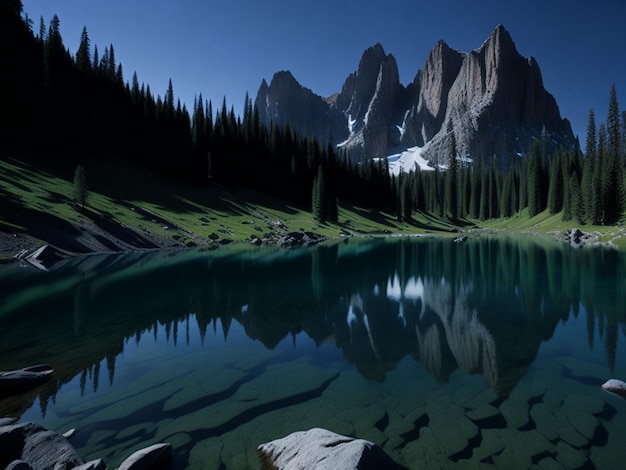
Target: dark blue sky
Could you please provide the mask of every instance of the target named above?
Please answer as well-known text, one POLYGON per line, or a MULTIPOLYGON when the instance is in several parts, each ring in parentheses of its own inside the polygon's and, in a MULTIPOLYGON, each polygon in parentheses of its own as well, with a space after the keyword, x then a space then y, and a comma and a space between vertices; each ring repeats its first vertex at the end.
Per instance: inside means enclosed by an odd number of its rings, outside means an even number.
POLYGON ((621 110, 626 108, 626 63, 624 52, 626 45, 626 0, 573 1, 569 0, 484 1, 450 0, 389 0, 385 2, 342 0, 307 2, 296 0, 181 0, 152 0, 145 2, 122 0, 93 1, 89 0, 23 0, 24 10, 34 21, 34 31, 38 32, 41 15, 48 26, 53 14, 59 14, 64 45, 75 54, 83 26, 87 27, 92 46, 97 45, 100 55, 106 46, 113 44, 117 61, 122 63, 126 81, 137 71, 139 83, 149 84, 153 93, 163 96, 171 77, 176 96, 191 109, 195 96, 201 93, 218 109, 224 96, 239 114, 247 91, 253 100, 263 77, 269 82, 276 71, 289 69, 301 84, 324 96, 339 92, 346 77, 356 69, 363 51, 378 42, 397 59, 401 82, 406 86, 423 66, 428 54, 440 38, 455 49, 467 52, 478 48, 499 23, 510 32, 520 54, 535 57, 541 69, 546 89, 556 97, 562 116, 569 118, 584 147, 589 109, 593 108, 598 122, 605 120, 611 84, 615 83, 621 110))

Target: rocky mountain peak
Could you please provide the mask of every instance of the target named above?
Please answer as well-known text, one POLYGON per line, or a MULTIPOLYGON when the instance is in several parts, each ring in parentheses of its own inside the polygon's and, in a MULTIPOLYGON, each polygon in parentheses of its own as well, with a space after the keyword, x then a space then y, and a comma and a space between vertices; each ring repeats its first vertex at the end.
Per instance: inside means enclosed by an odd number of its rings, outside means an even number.
POLYGON ((269 85, 263 80, 257 93, 255 104, 263 121, 268 124, 273 122, 279 125, 289 124, 297 132, 307 135, 313 135, 322 141, 326 141, 329 137, 329 126, 326 119, 328 104, 323 98, 304 87, 295 79, 291 72, 283 70, 275 73, 269 85))
POLYGON ((262 121, 288 122, 295 131, 314 135, 325 143, 330 137, 355 161, 383 156, 414 146, 424 147, 422 154, 434 164, 443 164, 449 157, 449 139, 453 131, 460 154, 474 158, 491 158, 495 155, 503 166, 518 155, 527 152, 533 139, 546 135, 553 146, 573 147, 574 139, 569 122, 562 118, 553 96, 545 90, 538 64, 533 58, 526 59, 519 54, 510 34, 502 25, 498 25, 480 47, 468 53, 457 51, 441 40, 436 43, 412 83, 405 87, 400 83, 396 59, 378 43, 363 52, 357 70, 347 77, 336 99, 324 100, 299 84, 289 72, 278 72, 269 85, 263 80, 256 99, 262 121))

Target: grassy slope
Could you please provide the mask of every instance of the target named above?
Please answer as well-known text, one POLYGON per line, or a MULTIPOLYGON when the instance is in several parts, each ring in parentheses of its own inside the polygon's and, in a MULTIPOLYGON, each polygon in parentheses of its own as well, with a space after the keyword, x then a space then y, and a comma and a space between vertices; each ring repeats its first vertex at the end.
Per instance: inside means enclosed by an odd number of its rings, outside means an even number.
MULTIPOLYGON (((391 214, 383 214, 346 204, 340 204, 339 223, 317 224, 307 209, 289 205, 282 201, 254 191, 224 187, 214 184, 203 187, 190 186, 140 168, 124 160, 90 160, 85 163, 89 191, 87 205, 91 215, 132 228, 151 239, 167 240, 182 245, 191 241, 200 244, 216 237, 238 241, 255 236, 279 235, 288 231, 310 231, 329 237, 336 237, 343 233, 375 233, 380 232, 409 233, 429 231, 449 231, 452 226, 444 222, 418 217, 415 224, 398 223, 391 214), (148 216, 139 209, 145 209, 155 216, 148 216), (174 226, 180 230, 173 231, 174 226)), ((61 230, 77 227, 86 216, 72 205, 73 168, 52 168, 38 161, 36 165, 13 159, 0 160, 0 200, 7 209, 0 211, 0 231, 30 234, 46 242, 45 233, 33 230, 36 220, 61 230)))
MULTIPOLYGON (((132 228, 146 237, 181 245, 193 242, 200 245, 212 238, 228 239, 238 241, 249 239, 253 236, 279 235, 287 231, 310 231, 329 237, 336 237, 346 232, 353 234, 371 234, 388 232, 404 234, 417 233, 449 233, 454 227, 446 221, 416 213, 411 224, 397 222, 392 214, 380 213, 341 202, 338 223, 318 224, 306 208, 291 206, 282 201, 254 191, 223 187, 214 184, 203 187, 188 186, 154 173, 148 172, 128 162, 119 160, 90 160, 85 163, 89 190, 87 205, 91 215, 116 224, 132 228), (140 209, 150 211, 147 217, 140 209)), ((39 161, 35 166, 20 160, 6 159, 0 161, 0 200, 3 208, 0 212, 0 232, 26 232, 48 243, 44 231, 34 231, 34 220, 42 219, 48 225, 60 230, 75 228, 86 217, 72 205, 73 168, 47 167, 39 161)), ((478 228, 549 233, 562 231, 576 224, 561 222, 561 216, 543 213, 531 219, 524 215, 482 223, 466 221, 466 228, 478 228)), ((603 241, 610 241, 621 247, 626 247, 623 231, 618 227, 587 227, 581 229, 600 233, 603 241)))

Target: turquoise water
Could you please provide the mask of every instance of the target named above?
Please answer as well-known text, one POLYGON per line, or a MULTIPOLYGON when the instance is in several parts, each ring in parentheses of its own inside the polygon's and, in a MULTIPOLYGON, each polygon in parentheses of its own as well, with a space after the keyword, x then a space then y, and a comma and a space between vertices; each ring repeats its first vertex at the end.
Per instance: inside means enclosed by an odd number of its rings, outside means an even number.
POLYGON ((616 251, 596 249, 574 251, 556 241, 532 237, 485 237, 460 244, 438 238, 395 238, 354 240, 299 250, 272 249, 200 251, 88 257, 42 272, 16 265, 0 268, 0 370, 43 362, 55 367, 55 380, 23 397, 0 399, 0 415, 16 415, 59 432, 79 429, 72 442, 84 459, 102 458, 113 467, 135 450, 160 441, 172 442, 175 451, 174 468, 259 469, 256 446, 298 430, 321 427, 378 443, 397 461, 409 468, 605 468, 618 466, 626 457, 626 401, 603 391, 600 386, 608 378, 626 379, 625 329, 626 309, 626 259, 616 251))

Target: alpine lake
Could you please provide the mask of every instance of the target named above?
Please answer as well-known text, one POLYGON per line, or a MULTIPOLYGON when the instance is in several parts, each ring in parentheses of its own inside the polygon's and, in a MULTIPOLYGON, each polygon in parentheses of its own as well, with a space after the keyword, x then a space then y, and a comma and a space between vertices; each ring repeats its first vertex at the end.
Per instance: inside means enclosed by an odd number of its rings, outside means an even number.
POLYGON ((600 387, 608 378, 626 379, 626 253, 596 246, 575 250, 561 241, 530 235, 482 235, 457 244, 451 238, 427 237, 350 238, 299 250, 235 246, 211 251, 189 250, 89 256, 66 260, 45 271, 18 262, 0 266, 0 370, 10 370, 44 362, 55 369, 52 379, 28 393, 0 397, 0 415, 36 422, 60 434, 74 427, 79 432, 69 440, 85 460, 101 458, 113 468, 137 449, 162 441, 173 444, 172 469, 258 469, 257 445, 316 427, 378 443, 397 463, 410 469, 437 468, 575 469, 618 468, 626 462, 626 401, 600 387))

